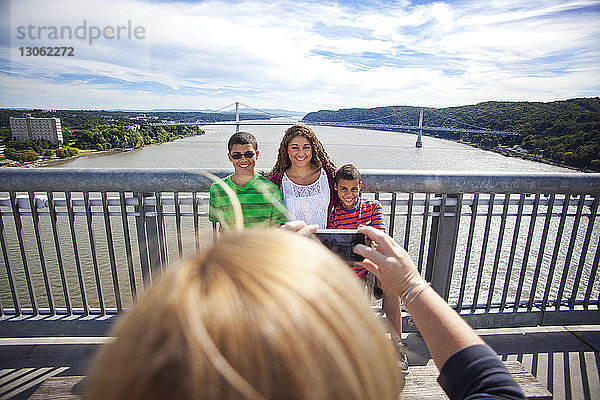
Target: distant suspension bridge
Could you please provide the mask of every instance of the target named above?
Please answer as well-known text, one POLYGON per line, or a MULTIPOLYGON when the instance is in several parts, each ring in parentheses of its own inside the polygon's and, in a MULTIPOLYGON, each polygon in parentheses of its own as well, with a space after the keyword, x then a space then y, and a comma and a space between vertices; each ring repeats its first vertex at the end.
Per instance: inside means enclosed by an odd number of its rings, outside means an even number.
POLYGON ((409 125, 382 123, 376 121, 388 118, 396 114, 391 114, 384 116, 361 120, 347 122, 333 121, 298 121, 290 117, 274 114, 269 112, 254 108, 239 102, 234 102, 213 112, 216 113, 235 105, 235 121, 204 121, 194 117, 194 121, 186 121, 186 120, 156 123, 150 125, 155 126, 208 125, 235 125, 238 133, 240 125, 249 125, 253 126, 268 125, 277 125, 286 126, 291 124, 300 123, 311 125, 360 128, 365 129, 381 129, 401 131, 405 130, 418 132, 416 147, 421 149, 422 145, 422 132, 455 132, 461 134, 476 134, 510 136, 516 136, 520 134, 513 132, 488 129, 465 123, 446 117, 442 117, 463 125, 468 126, 468 128, 455 128, 431 126, 423 126, 423 121, 424 107, 420 108, 419 125, 409 125), (244 121, 240 119, 239 105, 266 115, 272 118, 290 118, 287 120, 248 120, 244 121))

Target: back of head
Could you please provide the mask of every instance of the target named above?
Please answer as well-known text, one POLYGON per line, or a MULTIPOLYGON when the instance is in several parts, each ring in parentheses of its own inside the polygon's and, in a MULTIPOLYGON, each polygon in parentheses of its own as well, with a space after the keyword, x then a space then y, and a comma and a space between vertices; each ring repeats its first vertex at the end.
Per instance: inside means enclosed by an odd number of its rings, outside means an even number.
POLYGON ((345 264, 320 244, 287 232, 250 230, 243 233, 226 233, 214 246, 155 284, 133 310, 125 316, 113 333, 117 338, 98 358, 91 375, 90 398, 143 399, 398 399, 401 383, 392 350, 381 324, 373 314, 359 284, 345 264))
POLYGON ((238 144, 244 145, 247 144, 251 144, 256 152, 258 149, 258 144, 256 138, 250 132, 240 131, 233 134, 230 138, 228 142, 228 152, 231 152, 233 145, 238 144))

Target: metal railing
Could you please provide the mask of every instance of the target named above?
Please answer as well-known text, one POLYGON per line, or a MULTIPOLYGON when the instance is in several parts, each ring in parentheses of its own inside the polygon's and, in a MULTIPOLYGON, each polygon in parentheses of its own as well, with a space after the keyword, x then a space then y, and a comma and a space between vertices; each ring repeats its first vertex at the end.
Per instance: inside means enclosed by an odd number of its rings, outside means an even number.
MULTIPOLYGON (((600 283, 597 273, 600 256, 600 228, 597 223, 600 188, 600 174, 533 174, 461 173, 432 171, 364 170, 363 176, 365 196, 379 198, 383 205, 389 231, 412 255, 422 274, 443 297, 475 327, 551 325, 577 323, 600 323, 599 303, 600 283)), ((111 315, 131 306, 142 291, 167 268, 212 243, 214 235, 212 224, 207 220, 209 179, 202 170, 122 169, 31 169, 5 168, 0 170, 0 315, 111 315)), ((210 171, 221 178, 231 171, 210 171)))

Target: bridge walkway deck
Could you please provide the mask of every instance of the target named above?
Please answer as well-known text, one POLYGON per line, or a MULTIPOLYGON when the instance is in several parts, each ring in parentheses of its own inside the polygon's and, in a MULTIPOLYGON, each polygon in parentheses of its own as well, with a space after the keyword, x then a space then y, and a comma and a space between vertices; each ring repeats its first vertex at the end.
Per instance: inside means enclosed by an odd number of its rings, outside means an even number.
MULTIPOLYGON (((483 329, 477 331, 497 352, 503 360, 517 360, 552 392, 555 399, 600 399, 600 325, 582 325, 577 326, 483 329)), ((101 345, 112 340, 106 334, 110 321, 95 320, 88 324, 75 319, 61 334, 48 330, 52 336, 34 337, 35 332, 28 329, 27 323, 13 325, 10 321, 2 320, 0 326, 0 398, 26 399, 49 377, 58 376, 85 375, 88 363, 101 345), (23 335, 24 331, 30 331, 30 336, 23 335)), ((427 365, 431 358, 422 338, 418 333, 411 333, 405 336, 409 349, 410 365, 427 365)), ((46 328, 54 322, 63 325, 66 321, 48 321, 46 328)), ((39 321, 33 321, 39 326, 39 321)))

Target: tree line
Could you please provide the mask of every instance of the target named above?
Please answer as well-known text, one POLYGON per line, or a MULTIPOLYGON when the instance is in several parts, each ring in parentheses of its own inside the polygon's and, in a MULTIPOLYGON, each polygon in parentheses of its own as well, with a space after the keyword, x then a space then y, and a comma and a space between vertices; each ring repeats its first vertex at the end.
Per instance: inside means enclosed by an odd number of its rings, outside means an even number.
MULTIPOLYGON (((104 124, 112 124, 123 125, 135 123, 140 123, 145 121, 136 122, 135 118, 137 118, 141 115, 147 116, 149 120, 158 121, 181 121, 192 122, 196 121, 211 122, 235 121, 235 114, 229 113, 174 111, 145 112, 131 111, 84 110, 40 110, 42 109, 24 110, 0 109, 0 127, 9 127, 9 117, 21 117, 28 113, 31 117, 42 118, 54 117, 61 118, 61 125, 73 129, 87 129, 104 124)), ((244 120, 253 119, 265 119, 269 118, 268 116, 249 113, 240 113, 240 119, 244 120)))
POLYGON ((187 126, 183 125, 171 126, 153 126, 141 123, 136 131, 129 126, 113 124, 104 124, 85 129, 78 129, 68 130, 67 133, 63 130, 63 140, 70 147, 82 149, 105 150, 127 148, 138 148, 146 145, 171 141, 185 137, 204 134, 204 131, 197 126, 187 126))
MULTIPOLYGON (((587 170, 600 171, 600 98, 579 98, 562 101, 546 102, 487 102, 471 105, 442 108, 424 108, 423 125, 453 128, 466 128, 473 127, 519 133, 513 137, 476 134, 437 133, 430 135, 466 142, 485 148, 499 150, 503 147, 519 146, 527 150, 529 154, 536 158, 587 170)), ((302 121, 309 122, 334 122, 381 123, 395 125, 418 125, 420 111, 420 107, 403 106, 390 106, 365 109, 359 108, 335 110, 323 110, 307 114, 302 121)))
POLYGON ((19 141, 12 139, 9 124, 9 116, 21 117, 25 113, 22 111, 2 109, 0 113, 0 142, 6 146, 4 153, 5 158, 21 162, 28 162, 35 161, 41 158, 64 158, 73 156, 78 154, 80 150, 105 150, 131 148, 138 148, 146 145, 171 141, 185 137, 204 134, 203 130, 194 125, 153 126, 145 122, 132 121, 129 114, 117 112, 89 111, 62 111, 52 112, 41 110, 28 110, 27 114, 33 117, 60 117, 63 135, 63 144, 62 148, 43 140, 31 140, 19 141))

